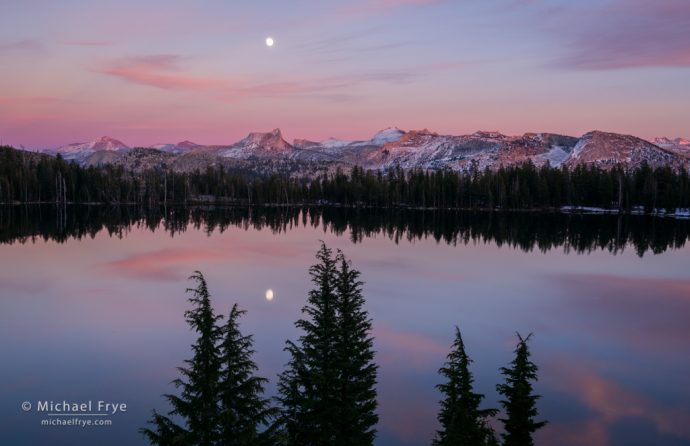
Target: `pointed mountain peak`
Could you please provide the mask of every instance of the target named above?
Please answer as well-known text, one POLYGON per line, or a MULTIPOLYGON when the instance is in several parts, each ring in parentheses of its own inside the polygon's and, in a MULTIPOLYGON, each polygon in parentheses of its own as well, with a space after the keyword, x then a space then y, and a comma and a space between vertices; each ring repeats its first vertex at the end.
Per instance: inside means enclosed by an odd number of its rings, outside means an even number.
POLYGON ((250 149, 256 149, 272 151, 283 151, 291 148, 293 146, 284 140, 280 129, 277 128, 272 131, 267 133, 255 132, 250 133, 247 137, 233 145, 236 146, 241 146, 250 149))

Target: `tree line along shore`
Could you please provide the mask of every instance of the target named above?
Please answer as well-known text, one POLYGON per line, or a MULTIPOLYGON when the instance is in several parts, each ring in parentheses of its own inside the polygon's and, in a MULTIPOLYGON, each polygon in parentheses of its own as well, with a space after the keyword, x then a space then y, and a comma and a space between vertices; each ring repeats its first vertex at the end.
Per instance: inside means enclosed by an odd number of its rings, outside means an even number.
POLYGON ((132 173, 120 166, 83 167, 60 158, 28 153, 7 147, 0 147, 0 203, 94 203, 156 205, 203 203, 216 203, 246 205, 328 205, 383 208, 396 207, 451 209, 490 209, 513 210, 538 209, 601 209, 621 212, 674 213, 690 208, 690 181, 687 171, 663 167, 655 168, 645 165, 631 171, 618 167, 605 169, 583 164, 574 168, 545 166, 538 167, 531 163, 491 170, 471 169, 465 172, 392 169, 386 172, 376 172, 354 167, 348 172, 337 171, 313 177, 302 177, 283 174, 261 175, 229 170, 221 166, 185 173, 162 169, 132 173))

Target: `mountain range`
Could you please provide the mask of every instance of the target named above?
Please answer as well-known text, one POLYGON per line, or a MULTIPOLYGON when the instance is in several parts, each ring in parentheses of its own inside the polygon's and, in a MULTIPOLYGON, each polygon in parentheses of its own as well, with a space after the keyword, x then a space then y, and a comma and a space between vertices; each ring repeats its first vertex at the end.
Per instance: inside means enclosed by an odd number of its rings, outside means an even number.
POLYGON ((520 136, 509 136, 493 131, 480 131, 467 135, 442 135, 426 130, 405 131, 392 127, 380 131, 367 140, 351 141, 330 138, 321 142, 296 138, 291 144, 284 139, 280 129, 264 133, 252 133, 234 144, 206 146, 187 141, 174 144, 160 144, 148 147, 133 148, 118 140, 108 137, 102 137, 90 142, 70 144, 45 152, 56 154, 85 166, 118 165, 134 171, 163 168, 184 172, 220 165, 230 169, 254 174, 285 173, 292 175, 311 175, 331 171, 337 168, 347 169, 355 165, 372 170, 386 171, 394 168, 465 171, 475 167, 481 169, 514 165, 529 161, 538 166, 544 165, 573 167, 582 163, 608 168, 618 165, 628 168, 637 168, 645 162, 653 167, 666 166, 677 168, 690 168, 690 141, 683 139, 658 138, 648 141, 633 136, 599 131, 592 131, 578 137, 548 133, 526 133, 520 136))

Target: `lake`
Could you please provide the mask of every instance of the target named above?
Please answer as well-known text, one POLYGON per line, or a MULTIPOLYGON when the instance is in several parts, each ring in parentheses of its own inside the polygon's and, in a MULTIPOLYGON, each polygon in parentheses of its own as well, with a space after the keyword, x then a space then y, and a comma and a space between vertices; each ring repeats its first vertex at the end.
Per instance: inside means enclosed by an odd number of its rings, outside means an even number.
POLYGON ((495 385, 502 379, 497 369, 511 361, 517 333, 534 334, 530 345, 539 370, 540 414, 550 423, 537 434, 537 445, 690 445, 690 246, 690 221, 640 216, 584 215, 442 211, 266 208, 262 209, 213 208, 163 209, 16 206, 0 209, 0 390, 0 436, 4 445, 146 445, 139 432, 153 410, 169 409, 161 394, 174 392, 173 381, 194 337, 185 323, 187 277, 197 268, 206 275, 217 311, 227 313, 236 301, 247 313, 240 323, 245 334, 253 334, 260 373, 269 379, 268 394, 274 395, 276 378, 286 361, 285 341, 299 336, 294 326, 310 286, 308 271, 321 240, 344 252, 361 272, 368 310, 372 318, 379 369, 379 446, 429 445, 437 424, 439 370, 449 350, 455 326, 460 326, 471 358, 477 391, 486 394, 485 407, 498 407, 495 385), (41 426, 42 414, 21 409, 22 401, 105 401, 127 403, 127 412, 111 416, 112 426, 69 427, 41 426), (275 293, 271 302, 264 297, 269 288, 275 293))

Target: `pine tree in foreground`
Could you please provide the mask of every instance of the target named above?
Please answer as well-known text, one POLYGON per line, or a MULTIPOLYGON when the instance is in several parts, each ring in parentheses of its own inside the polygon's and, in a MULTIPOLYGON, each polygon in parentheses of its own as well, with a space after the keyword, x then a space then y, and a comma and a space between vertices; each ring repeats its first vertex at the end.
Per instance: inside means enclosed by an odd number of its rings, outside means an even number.
POLYGON ((267 425, 276 413, 270 406, 270 400, 263 398, 264 386, 268 380, 254 375, 258 369, 252 358, 254 352, 252 335, 243 336, 239 329, 238 320, 245 312, 235 304, 232 308, 226 324, 223 328, 224 337, 221 347, 221 357, 223 365, 219 386, 220 416, 220 438, 219 445, 228 446, 249 446, 272 445, 271 431, 260 431, 261 427, 267 425))
POLYGON ((528 344, 532 334, 523 339, 518 332, 519 341, 515 351, 515 358, 508 367, 501 368, 501 372, 505 377, 505 383, 497 385, 497 391, 506 398, 501 401, 507 418, 500 420, 504 423, 505 431, 502 435, 504 442, 504 446, 533 446, 532 434, 547 424, 546 421, 534 421, 538 414, 536 403, 540 396, 533 394, 532 381, 537 381, 537 374, 538 368, 530 359, 528 344))
POLYGON ((307 304, 302 311, 307 317, 297 321, 295 325, 303 331, 297 343, 288 341, 286 348, 291 358, 284 372, 280 375, 278 399, 282 408, 280 423, 284 442, 290 446, 370 446, 375 436, 374 426, 378 420, 375 413, 376 403, 375 385, 377 368, 373 361, 372 338, 368 335, 372 325, 363 307, 364 303, 358 271, 352 269, 341 253, 335 259, 331 250, 323 243, 317 254, 317 263, 309 269, 314 288, 309 294, 307 304))
POLYGON ((153 427, 140 430, 153 444, 167 446, 252 446, 270 444, 270 430, 260 432, 261 427, 268 422, 273 413, 268 401, 262 398, 265 379, 253 375, 257 368, 252 358, 252 336, 242 336, 238 324, 238 319, 244 312, 233 306, 227 323, 223 328, 217 325, 222 316, 214 314, 206 281, 201 273, 197 271, 190 278, 197 282, 197 288, 186 290, 193 294, 189 300, 194 308, 184 313, 190 327, 200 335, 192 347, 193 359, 185 361, 186 366, 178 369, 183 376, 172 383, 181 390, 180 395, 164 395, 172 407, 167 417, 154 411, 150 423, 153 427))
POLYGON ((343 446, 371 446, 376 434, 374 427, 378 421, 378 416, 375 412, 377 406, 375 384, 376 386, 378 366, 374 362, 373 339, 370 335, 372 324, 364 307, 365 302, 361 288, 363 284, 359 279, 360 272, 352 268, 350 263, 340 251, 336 258, 338 269, 336 274, 337 328, 338 332, 336 346, 339 375, 339 399, 338 403, 339 413, 336 429, 336 444, 343 446))
POLYGON ((289 353, 291 358, 284 372, 280 375, 278 387, 279 393, 278 400, 282 408, 280 423, 285 443, 289 446, 328 446, 335 445, 335 429, 338 415, 336 381, 338 373, 335 347, 337 334, 336 321, 335 283, 336 269, 331 250, 323 243, 316 256, 318 262, 309 269, 314 288, 308 294, 307 304, 301 311, 308 317, 298 320, 294 325, 303 332, 297 343, 288 340, 285 350, 289 353))
POLYGON ((186 290, 193 294, 189 300, 194 308, 185 312, 185 317, 190 328, 198 333, 199 337, 192 346, 193 356, 191 360, 185 360, 185 366, 177 368, 182 376, 172 382, 181 390, 179 396, 170 394, 164 395, 173 408, 166 417, 154 411, 153 416, 149 422, 154 428, 144 428, 140 430, 154 445, 169 446, 210 446, 215 444, 219 437, 219 423, 218 386, 221 368, 219 345, 223 334, 217 326, 217 321, 223 317, 214 314, 206 282, 202 274, 198 270, 189 278, 196 281, 198 287, 186 290), (168 417, 174 417, 182 421, 184 425, 180 425, 168 417))
POLYGON ((446 378, 446 382, 436 386, 446 397, 440 402, 441 406, 438 418, 442 428, 437 432, 434 442, 434 446, 485 446, 497 444, 493 429, 487 424, 487 419, 497 413, 497 409, 480 409, 479 407, 484 396, 473 391, 473 376, 468 367, 472 361, 467 354, 460 330, 456 327, 455 339, 445 365, 439 370, 440 374, 446 378))

